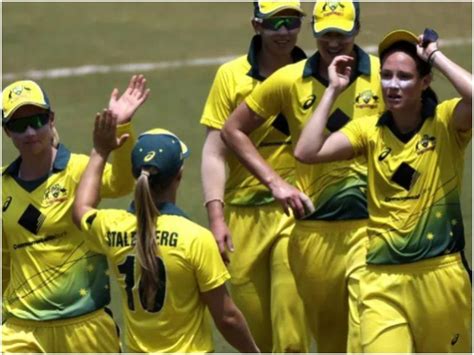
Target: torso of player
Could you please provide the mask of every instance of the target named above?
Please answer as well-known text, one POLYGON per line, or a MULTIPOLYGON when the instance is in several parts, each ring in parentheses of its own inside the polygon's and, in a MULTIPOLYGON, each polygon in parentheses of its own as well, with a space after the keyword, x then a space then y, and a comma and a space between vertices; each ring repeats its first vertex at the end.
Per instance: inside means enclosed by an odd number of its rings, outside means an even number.
POLYGON ((4 240, 8 245, 12 265, 10 282, 4 296, 3 305, 5 313, 22 319, 43 320, 72 317, 91 312, 106 305, 109 300, 108 288, 109 280, 106 274, 107 266, 105 258, 89 250, 85 245, 80 230, 72 224, 71 210, 74 194, 78 181, 73 176, 71 169, 84 169, 88 157, 72 154, 66 168, 60 172, 54 173, 40 185, 31 191, 26 190, 11 175, 3 174, 2 198, 3 206, 2 215, 4 240))
MULTIPOLYGON (((365 158, 359 158, 351 161, 347 161, 313 165, 303 164, 296 162, 296 185, 311 198, 317 211, 306 219, 313 220, 342 220, 367 218, 366 189, 367 185, 366 178, 367 171, 365 158)), ((313 66, 317 65, 315 55, 305 61, 287 66, 276 73, 262 85, 262 89, 254 91, 247 100, 251 108, 265 118, 265 112, 281 111, 288 121, 293 149, 306 123, 310 118, 320 101, 327 86, 327 82, 316 75, 313 66)), ((336 131, 352 120, 357 120, 383 111, 384 106, 381 92, 379 74, 379 61, 374 57, 363 54, 359 54, 365 58, 365 73, 361 73, 353 79, 350 85, 338 98, 334 105, 328 121, 327 133, 336 131)))
POLYGON ((138 352, 208 352, 213 350, 211 328, 205 316, 206 307, 199 297, 202 287, 213 287, 223 284, 228 277, 228 273, 222 263, 212 236, 208 231, 180 215, 161 214, 158 219, 156 234, 156 242, 159 249, 156 260, 159 266, 160 285, 155 300, 155 308, 151 311, 146 311, 140 300, 140 282, 141 268, 135 253, 136 235, 136 217, 132 213, 118 210, 106 210, 107 215, 96 217, 104 226, 101 230, 101 249, 108 257, 113 275, 117 278, 121 293, 123 314, 126 320, 126 338, 129 349, 138 352), (213 255, 220 262, 215 267, 213 255))
MULTIPOLYGON (((221 66, 216 76, 213 91, 212 89, 201 120, 202 124, 217 129, 221 129, 232 112, 254 89, 261 85, 265 79, 258 74, 257 58, 256 54, 260 49, 258 37, 254 37, 248 54, 240 57, 221 66)), ((295 161, 292 154, 291 142, 287 120, 282 114, 276 114, 250 134, 250 138, 255 145, 259 153, 280 176, 290 183, 294 183, 294 173, 295 161)), ((233 205, 260 205, 270 203, 274 200, 271 194, 240 162, 234 154, 229 152, 226 159, 229 169, 225 190, 225 203, 233 205)), ((295 61, 306 58, 300 48, 295 48, 293 55, 295 61)))
POLYGON ((470 132, 464 133, 457 132, 449 121, 458 99, 443 102, 436 107, 436 114, 426 118, 421 129, 405 144, 384 124, 377 124, 378 120, 374 117, 372 126, 367 128, 367 152, 369 168, 369 211, 371 218, 368 229, 370 240, 368 252, 368 263, 381 264, 408 263, 459 251, 464 248, 464 234, 460 202, 464 156, 464 150, 470 139, 470 132))

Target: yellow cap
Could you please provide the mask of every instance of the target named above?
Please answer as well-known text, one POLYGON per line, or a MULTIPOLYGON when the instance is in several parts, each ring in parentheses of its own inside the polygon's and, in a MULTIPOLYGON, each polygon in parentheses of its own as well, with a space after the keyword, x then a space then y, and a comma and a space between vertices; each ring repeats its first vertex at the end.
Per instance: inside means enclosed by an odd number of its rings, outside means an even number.
POLYGON ((289 9, 290 10, 294 10, 298 12, 304 16, 305 14, 300 5, 300 1, 254 1, 254 16, 258 18, 262 18, 263 19, 268 18, 281 11, 289 9))
POLYGON ((358 29, 356 25, 359 21, 360 12, 359 1, 316 1, 313 12, 313 32, 316 37, 319 37, 328 32, 338 32, 348 36, 355 35, 358 29))
POLYGON ((398 29, 388 33, 379 44, 378 48, 378 52, 379 56, 387 49, 394 44, 398 42, 403 42, 401 41, 412 43, 415 45, 419 42, 418 38, 415 34, 411 32, 406 30, 398 29))
POLYGON ((21 80, 23 81, 18 81, 11 84, 4 89, 2 93, 2 121, 5 123, 10 119, 17 109, 26 105, 31 105, 50 110, 50 103, 46 94, 37 83, 30 80, 21 80))

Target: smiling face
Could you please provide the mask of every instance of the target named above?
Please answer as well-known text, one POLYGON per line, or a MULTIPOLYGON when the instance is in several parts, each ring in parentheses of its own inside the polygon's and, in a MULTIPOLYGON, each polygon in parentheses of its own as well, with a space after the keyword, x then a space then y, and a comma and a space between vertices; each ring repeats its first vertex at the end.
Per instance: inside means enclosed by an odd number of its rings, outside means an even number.
POLYGON ((316 38, 319 53, 320 53, 322 61, 325 66, 330 66, 329 65, 336 56, 343 55, 350 55, 354 48, 355 36, 347 36, 337 32, 328 32, 323 35, 316 38))
MULTIPOLYGON (((15 132, 5 127, 5 132, 12 140, 15 146, 18 150, 21 156, 33 156, 41 154, 52 148, 54 120, 54 114, 50 111, 50 117, 48 122, 43 126, 39 128, 34 128, 28 125, 23 132, 15 132)), ((19 108, 9 120, 18 120, 49 112, 48 110, 31 105, 26 105, 19 108)))
MULTIPOLYGON (((263 49, 276 56, 289 55, 292 51, 296 44, 299 32, 300 32, 300 27, 289 29, 283 25, 278 30, 268 29, 263 26, 263 24, 254 20, 252 23, 256 32, 261 34, 263 49)), ((294 10, 290 10, 286 9, 279 12, 272 16, 272 18, 300 17, 300 13, 294 10)))
POLYGON ((381 72, 381 81, 384 99, 388 110, 392 111, 403 110, 415 110, 421 103, 421 96, 423 91, 429 86, 431 79, 430 75, 421 76, 417 68, 417 63, 412 56, 402 51, 394 51, 387 54, 383 57, 381 72))

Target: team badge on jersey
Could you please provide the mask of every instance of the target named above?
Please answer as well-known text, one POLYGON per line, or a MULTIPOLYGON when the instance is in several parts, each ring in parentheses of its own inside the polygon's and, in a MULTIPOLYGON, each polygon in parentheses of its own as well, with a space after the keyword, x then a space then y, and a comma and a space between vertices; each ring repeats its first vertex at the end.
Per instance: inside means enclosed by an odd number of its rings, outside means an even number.
POLYGON ((436 145, 436 137, 425 134, 420 141, 416 145, 416 150, 417 154, 422 154, 426 152, 427 151, 434 150, 436 145))
POLYGON ((49 205, 67 200, 67 189, 59 184, 55 184, 46 189, 44 193, 43 198, 43 203, 49 205))
POLYGON ((377 107, 378 107, 379 101, 379 97, 376 95, 370 90, 365 90, 357 94, 355 101, 355 106, 360 109, 364 108, 368 108, 373 109, 377 107))

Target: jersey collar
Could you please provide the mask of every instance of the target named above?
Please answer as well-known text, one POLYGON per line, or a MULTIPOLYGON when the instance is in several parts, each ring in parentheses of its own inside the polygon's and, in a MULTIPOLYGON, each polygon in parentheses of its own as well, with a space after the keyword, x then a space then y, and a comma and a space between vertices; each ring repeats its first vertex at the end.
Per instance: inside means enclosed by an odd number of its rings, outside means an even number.
MULTIPOLYGON (((182 217, 188 219, 190 219, 184 212, 173 203, 169 202, 163 202, 165 203, 161 203, 157 206, 159 211, 161 215, 173 215, 182 217)), ((136 210, 134 201, 133 200, 127 210, 129 212, 133 214, 136 214, 136 210)))
MULTIPOLYGON (((316 79, 322 83, 327 86, 329 84, 327 80, 321 77, 318 70, 321 57, 319 52, 317 52, 308 59, 305 65, 303 73, 303 78, 306 78, 312 76, 316 79)), ((356 45, 354 45, 354 49, 356 54, 357 62, 357 69, 356 73, 355 78, 361 75, 371 75, 370 57, 366 52, 356 45)))
MULTIPOLYGON (((58 149, 55 159, 53 163, 53 173, 57 172, 62 171, 66 168, 68 163, 70 159, 71 153, 63 144, 59 144, 57 149, 58 149)), ((21 157, 19 157, 14 161, 3 171, 2 175, 9 175, 15 178, 18 176, 18 172, 22 161, 21 157)))
MULTIPOLYGON (((252 38, 247 57, 248 62, 251 67, 247 75, 255 79, 263 82, 266 78, 259 74, 258 59, 258 54, 262 48, 262 40, 260 35, 256 35, 252 38)), ((306 59, 306 55, 304 51, 298 47, 296 45, 291 53, 293 60, 293 62, 297 62, 301 60, 306 59)))
MULTIPOLYGON (((435 115, 437 104, 436 102, 430 99, 423 101, 423 104, 421 112, 422 120, 423 121, 428 118, 433 118, 435 115)), ((377 126, 386 126, 390 124, 392 122, 393 118, 392 113, 389 111, 385 111, 380 117, 377 122, 377 126)))

